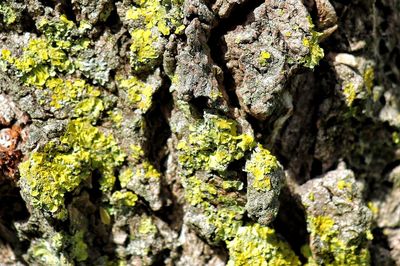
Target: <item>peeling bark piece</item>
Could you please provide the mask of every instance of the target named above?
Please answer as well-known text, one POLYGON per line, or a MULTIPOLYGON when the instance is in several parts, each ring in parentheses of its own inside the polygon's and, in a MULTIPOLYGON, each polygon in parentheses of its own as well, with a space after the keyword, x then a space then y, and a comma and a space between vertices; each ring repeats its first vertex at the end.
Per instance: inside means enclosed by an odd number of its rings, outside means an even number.
POLYGON ((278 212, 279 206, 279 201, 278 199, 282 185, 284 173, 282 167, 274 156, 266 149, 265 150, 260 144, 253 153, 250 159, 246 164, 245 171, 248 172, 247 183, 247 198, 246 209, 249 215, 263 225, 267 225, 274 220, 278 212))
POLYGON ((317 24, 319 29, 326 29, 335 25, 336 24, 338 19, 336 13, 335 9, 329 1, 330 0, 315 0, 318 16, 318 22, 317 24))
POLYGON ((245 24, 237 26, 234 30, 228 32, 224 37, 227 47, 225 58, 227 65, 233 76, 236 86, 236 90, 241 106, 249 113, 259 119, 265 119, 282 105, 280 98, 287 81, 296 69, 303 65, 313 68, 323 56, 323 51, 318 45, 318 34, 314 30, 308 12, 300 0, 280 1, 276 0, 267 2, 256 9, 249 15, 245 24))
POLYGON ((396 188, 391 191, 392 192, 387 193, 385 198, 384 201, 379 204, 378 203, 379 214, 377 218, 378 226, 383 228, 390 227, 400 227, 400 188, 396 188))
POLYGON ((398 228, 394 228, 396 229, 386 229, 384 230, 384 234, 387 235, 390 249, 390 252, 391 256, 396 263, 397 266, 400 265, 400 229, 398 228))
POLYGON ((219 79, 222 73, 221 69, 213 63, 209 49, 206 43, 208 38, 208 31, 207 26, 201 23, 199 19, 195 18, 188 26, 185 33, 188 37, 188 43, 184 50, 179 53, 177 57, 177 66, 171 89, 173 91, 177 91, 179 100, 190 101, 196 98, 203 97, 207 99, 207 104, 211 106, 211 105, 223 110, 227 110, 227 106, 220 88, 220 83, 219 79))
POLYGON ((3 174, 7 177, 13 177, 17 171, 17 167, 22 156, 19 145, 20 142, 26 140, 26 132, 23 131, 23 127, 25 126, 29 119, 29 117, 19 110, 14 102, 10 100, 7 96, 0 94, 0 178, 3 174))
MULTIPOLYGON (((368 241, 372 236, 369 230, 371 225, 371 220, 372 216, 370 211, 363 201, 361 193, 361 184, 356 181, 353 172, 349 170, 335 170, 329 172, 322 177, 310 180, 303 185, 299 187, 297 192, 301 198, 307 217, 308 230, 310 233, 309 262, 321 265, 333 264, 334 265, 369 265, 368 241)), ((308 246, 303 248, 308 251, 308 246)))
POLYGON ((93 0, 72 0, 71 2, 74 10, 77 14, 77 18, 79 21, 86 20, 93 24, 94 24, 100 21, 102 22, 106 21, 108 17, 113 10, 113 1, 107 0, 99 0, 101 1, 93 0))
MULTIPOLYGON (((217 0, 213 6, 212 8, 214 12, 216 12, 219 16, 221 18, 225 18, 229 16, 231 12, 234 7, 242 4, 246 2, 246 0, 222 0, 217 0)), ((251 0, 247 0, 248 1, 253 1, 251 0)))
POLYGON ((179 243, 182 247, 183 251, 181 257, 176 261, 174 265, 180 266, 193 265, 218 266, 225 266, 226 254, 219 254, 207 244, 203 241, 193 232, 185 225, 183 225, 179 239, 179 243))

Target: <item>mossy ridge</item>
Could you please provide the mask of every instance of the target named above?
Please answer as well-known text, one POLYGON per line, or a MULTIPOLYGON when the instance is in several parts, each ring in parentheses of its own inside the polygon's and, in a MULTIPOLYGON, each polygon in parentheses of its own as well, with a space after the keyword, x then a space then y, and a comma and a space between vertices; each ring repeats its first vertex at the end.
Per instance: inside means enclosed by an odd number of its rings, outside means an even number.
POLYGON ((183 170, 181 179, 187 202, 191 205, 202 210, 206 217, 206 222, 214 228, 211 241, 213 243, 225 242, 228 246, 230 258, 228 265, 291 265, 300 265, 299 259, 285 242, 278 239, 273 229, 254 223, 245 225, 242 218, 245 213, 245 204, 237 198, 240 191, 243 187, 243 183, 228 176, 227 168, 228 164, 240 159, 253 150, 251 157, 247 162, 244 170, 255 176, 255 186, 262 190, 270 188, 266 183, 271 172, 281 169, 279 162, 270 152, 259 144, 257 145, 252 135, 244 133, 239 135, 236 122, 216 115, 205 113, 202 119, 195 122, 189 128, 189 134, 181 139, 177 146, 179 162, 183 170), (223 180, 216 183, 215 180, 223 180))

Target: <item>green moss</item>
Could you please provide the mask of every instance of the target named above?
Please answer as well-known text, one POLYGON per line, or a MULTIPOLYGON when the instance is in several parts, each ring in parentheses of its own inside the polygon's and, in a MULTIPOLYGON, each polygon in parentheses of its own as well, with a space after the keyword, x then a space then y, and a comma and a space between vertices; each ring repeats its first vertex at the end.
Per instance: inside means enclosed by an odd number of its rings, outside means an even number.
POLYGON ((81 183, 89 178, 94 170, 99 170, 102 175, 100 181, 101 189, 105 191, 112 188, 115 180, 114 171, 124 160, 124 155, 119 149, 117 144, 112 136, 106 136, 95 127, 91 125, 89 121, 79 119, 70 122, 67 128, 65 135, 60 139, 62 145, 57 145, 53 142, 47 143, 42 152, 34 152, 27 161, 20 164, 21 181, 26 184, 22 189, 25 194, 30 195, 34 206, 49 212, 53 214, 56 218, 62 219, 66 217, 66 211, 64 207, 64 197, 66 193, 71 192, 77 188, 81 183))
MULTIPOLYGON (((331 218, 327 216, 313 216, 308 218, 308 228, 312 239, 317 239, 322 243, 322 248, 317 254, 321 257, 318 259, 310 257, 309 260, 309 265, 314 265, 316 260, 320 264, 332 266, 347 265, 370 265, 370 258, 368 248, 366 247, 348 244, 345 243, 338 238, 338 228, 335 227, 335 221, 331 218)), ((366 240, 368 234, 366 232, 366 240)))
POLYGON ((179 151, 179 162, 189 175, 195 170, 218 171, 225 171, 229 163, 235 160, 238 160, 244 156, 245 152, 251 149, 255 144, 253 137, 247 134, 238 134, 236 123, 232 120, 222 118, 215 115, 205 114, 204 119, 190 128, 190 134, 184 139, 180 141, 177 147, 179 151))
POLYGON ((319 38, 322 34, 314 30, 314 25, 310 16, 308 17, 309 23, 309 27, 311 35, 312 36, 305 37, 303 40, 303 45, 308 48, 309 52, 309 54, 304 58, 303 62, 304 66, 308 67, 309 68, 314 69, 315 66, 318 65, 320 60, 324 57, 324 53, 323 49, 319 46, 319 38))
POLYGON ((286 265, 290 266, 301 265, 299 260, 287 243, 279 239, 276 235, 274 230, 268 227, 265 227, 258 224, 244 226, 239 228, 233 241, 228 242, 227 244, 229 251, 229 260, 227 264, 229 266, 244 266, 249 265, 272 266, 281 266, 286 265))
POLYGON ((270 175, 274 172, 282 169, 282 167, 279 163, 275 156, 272 155, 268 150, 264 148, 259 144, 255 150, 252 154, 250 160, 246 161, 245 171, 251 174, 252 180, 250 183, 251 186, 260 191, 266 191, 271 189, 270 175))
POLYGON ((117 191, 113 193, 111 197, 111 204, 118 206, 124 206, 131 207, 135 206, 136 202, 138 199, 137 195, 130 191, 117 191))
POLYGON ((133 104, 133 107, 139 110, 144 113, 151 107, 152 101, 152 96, 155 91, 155 88, 145 83, 134 76, 127 79, 123 79, 119 81, 119 87, 127 91, 129 103, 133 104))

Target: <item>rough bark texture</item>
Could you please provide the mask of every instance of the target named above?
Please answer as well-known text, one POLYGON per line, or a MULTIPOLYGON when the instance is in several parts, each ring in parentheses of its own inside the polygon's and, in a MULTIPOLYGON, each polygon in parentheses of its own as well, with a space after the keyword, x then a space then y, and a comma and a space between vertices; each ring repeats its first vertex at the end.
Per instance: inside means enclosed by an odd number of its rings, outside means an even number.
POLYGON ((400 3, 396 0, 140 0, 2 0, 0 7, 0 265, 331 265, 400 265, 400 33, 400 3))

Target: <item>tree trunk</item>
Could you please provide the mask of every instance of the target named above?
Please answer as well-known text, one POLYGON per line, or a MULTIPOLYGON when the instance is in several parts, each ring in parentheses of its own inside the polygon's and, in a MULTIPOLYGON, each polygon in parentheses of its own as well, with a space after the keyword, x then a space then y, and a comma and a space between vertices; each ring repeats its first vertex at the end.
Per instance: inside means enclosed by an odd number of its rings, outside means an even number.
POLYGON ((122 0, 59 0, 3 0, 0 7, 0 265, 358 265, 400 265, 400 131, 400 48, 400 6, 397 0, 122 0))

